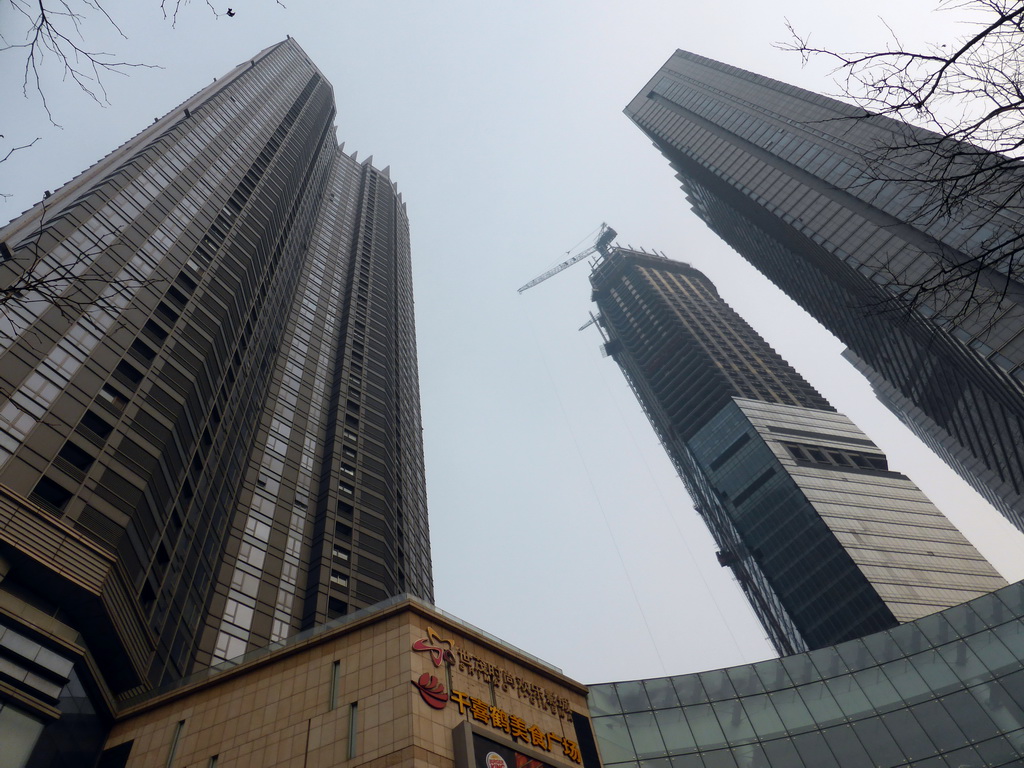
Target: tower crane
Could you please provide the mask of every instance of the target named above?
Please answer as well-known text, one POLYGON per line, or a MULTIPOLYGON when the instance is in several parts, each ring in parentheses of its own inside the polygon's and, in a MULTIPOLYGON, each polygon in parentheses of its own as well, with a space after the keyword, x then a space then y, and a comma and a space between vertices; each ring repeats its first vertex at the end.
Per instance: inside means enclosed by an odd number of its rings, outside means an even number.
POLYGON ((522 293, 526 290, 544 281, 598 251, 606 258, 609 254, 609 245, 617 235, 615 230, 602 223, 594 245, 588 247, 530 281, 518 289, 518 293, 522 293))

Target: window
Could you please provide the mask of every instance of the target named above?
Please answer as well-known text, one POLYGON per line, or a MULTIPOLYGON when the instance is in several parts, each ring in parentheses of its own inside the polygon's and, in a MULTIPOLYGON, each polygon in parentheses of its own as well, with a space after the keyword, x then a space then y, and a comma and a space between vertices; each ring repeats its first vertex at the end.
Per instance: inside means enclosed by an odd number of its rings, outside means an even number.
POLYGON ((80 425, 102 438, 107 438, 114 428, 101 418, 91 411, 87 411, 81 420, 80 425))
POLYGON ((128 401, 126 397, 109 385, 104 384, 99 393, 99 398, 118 411, 122 411, 128 401))
POLYGON ((48 478, 42 477, 33 490, 32 495, 36 500, 41 501, 54 510, 58 511, 62 511, 72 497, 72 493, 48 478))
POLYGON ((87 452, 68 440, 59 451, 58 456, 76 468, 84 472, 94 463, 95 459, 87 452))

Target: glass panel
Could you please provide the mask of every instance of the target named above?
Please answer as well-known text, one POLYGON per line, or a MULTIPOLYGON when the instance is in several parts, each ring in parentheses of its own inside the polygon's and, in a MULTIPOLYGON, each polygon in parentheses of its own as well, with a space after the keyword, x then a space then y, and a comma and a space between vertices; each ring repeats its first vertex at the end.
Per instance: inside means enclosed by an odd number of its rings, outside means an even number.
POLYGON ((969 604, 961 604, 948 609, 943 612, 943 616, 956 629, 957 633, 963 636, 969 635, 979 631, 982 627, 982 623, 979 618, 970 608, 969 604))
POLYGON ((780 739, 765 743, 762 745, 767 756, 772 766, 785 766, 785 768, 808 768, 801 759, 798 752, 789 739, 780 739))
POLYGON ((635 759, 635 755, 623 715, 595 718, 592 722, 596 736, 600 744, 600 750, 604 760, 609 763, 635 759))
POLYGON ((0 704, 0 733, 4 736, 1 760, 7 765, 18 766, 26 764, 43 730, 43 723, 9 704, 0 704))
POLYGON ((939 702, 959 729, 966 735, 966 743, 972 743, 996 736, 1001 729, 997 727, 992 718, 985 712, 971 692, 961 691, 945 697, 939 702))
POLYGON ((798 654, 780 659, 792 682, 797 685, 818 679, 818 673, 812 664, 809 658, 804 654, 798 654))
MULTIPOLYGON (((989 682, 972 687, 968 692, 975 698, 985 712, 994 722, 1000 731, 1006 732, 1024 727, 1024 710, 1010 697, 998 682, 989 682)), ((972 734, 972 741, 976 741, 972 734)))
POLYGON ((700 677, 706 691, 711 701, 734 698, 736 694, 725 670, 715 670, 713 671, 701 673, 700 677))
POLYGON ((974 748, 970 747, 965 748, 943 755, 945 762, 944 768, 985 768, 986 763, 974 748))
POLYGON ((654 714, 665 744, 669 753, 676 753, 694 749, 696 745, 695 741, 681 709, 673 709, 669 710, 658 710, 654 714))
POLYGON ((704 704, 687 707, 683 710, 687 720, 698 746, 702 749, 720 748, 726 745, 723 732, 710 705, 704 704))
POLYGON ((882 667, 883 672, 896 689, 903 701, 907 705, 934 698, 934 693, 926 682, 907 659, 889 662, 882 667))
POLYGON ((797 693, 797 689, 788 689, 769 694, 770 699, 788 731, 792 732, 806 729, 814 724, 813 719, 797 693))
POLYGON ((875 765, 882 766, 890 766, 897 765, 905 760, 905 756, 888 730, 878 717, 852 723, 850 727, 858 738, 861 745, 869 754, 875 765))
POLYGON ((1019 757, 1017 749, 1008 741, 1002 737, 997 738, 975 745, 975 747, 982 758, 987 761, 987 765, 1010 765, 1011 761, 1019 757))
POLYGON ((653 708, 657 709, 673 707, 679 707, 679 702, 670 679, 666 678, 659 678, 644 681, 644 685, 650 701, 653 708))
POLYGON ((609 684, 605 685, 595 685, 589 687, 588 703, 591 715, 595 716, 607 714, 617 714, 622 711, 613 685, 609 684))
POLYGON ((959 689, 962 685, 956 675, 937 651, 933 650, 913 656, 909 660, 917 671, 926 682, 935 696, 941 695, 947 692, 959 689))
POLYGON ((632 712, 651 709, 650 704, 645 692, 642 681, 634 681, 630 682, 624 682, 615 684, 623 712, 632 712))
POLYGON ((681 704, 685 705, 689 704, 706 702, 708 699, 698 676, 695 674, 675 677, 671 679, 681 704))
POLYGON ((997 676, 1015 670, 1021 666, 1021 660, 1015 657, 992 631, 987 631, 975 635, 966 640, 970 648, 981 660, 984 665, 997 676))
POLYGON ((996 593, 1000 599, 1009 609, 1012 615, 1017 616, 1024 616, 1024 584, 1018 582, 996 593))
POLYGON ((856 673, 855 678, 876 711, 881 711, 903 705, 898 693, 883 673, 880 668, 870 668, 856 673))
POLYGON ((776 660, 762 662, 754 665, 754 669, 766 690, 774 690, 791 686, 792 682, 781 663, 776 660))
POLYGON ((956 639, 957 635, 952 627, 943 617, 941 613, 937 613, 922 618, 914 622, 917 626, 933 646, 938 646, 956 639))
POLYGON ((882 663, 897 659, 902 658, 904 654, 901 649, 887 632, 882 632, 863 638, 863 642, 877 663, 882 663))
POLYGON ((728 700, 729 701, 718 702, 712 705, 718 717, 719 722, 723 729, 727 740, 732 743, 754 740, 755 736, 754 731, 738 699, 728 700))
POLYGON ((877 762, 873 763, 870 757, 858 739, 851 726, 847 725, 843 725, 827 729, 821 732, 833 754, 838 757, 841 765, 849 766, 880 765, 877 762))
POLYGON ((848 669, 835 647, 826 647, 807 654, 822 678, 831 678, 846 673, 848 669))
POLYGON ((700 755, 694 754, 693 755, 679 756, 672 756, 671 761, 673 768, 704 768, 704 765, 700 755))
POLYGON ((745 666, 734 667, 726 670, 736 692, 740 696, 764 692, 764 687, 752 666, 747 665, 745 666))
POLYGON ((985 680, 991 677, 989 671, 963 640, 937 648, 941 656, 945 660, 961 682, 967 685, 971 682, 985 680))
POLYGON ((1011 617, 1010 613, 1003 602, 999 600, 995 594, 989 594, 975 600, 970 603, 971 607, 979 616, 984 623, 991 627, 1007 622, 1011 617))
POLYGON ((907 710, 901 710, 882 715, 881 718, 890 733, 907 757, 913 760, 933 756, 937 751, 935 747, 915 718, 907 710))
POLYGON ((832 679, 828 685, 829 692, 833 695, 842 710, 847 717, 859 717, 873 711, 872 706, 852 675, 832 679))
POLYGON ((775 737, 784 734, 784 726, 767 694, 755 696, 747 697, 740 700, 749 720, 758 736, 763 739, 775 737))
POLYGON ((843 713, 824 682, 809 684, 796 689, 813 717, 817 727, 821 728, 840 721, 844 719, 843 713))
POLYGON ((737 764, 730 750, 722 750, 720 751, 710 752, 702 754, 705 768, 736 768, 737 764))
POLYGON ((739 768, 772 768, 761 745, 754 743, 753 744, 741 745, 733 748, 732 753, 736 761, 739 768))
MULTIPOLYGON (((966 745, 968 742, 954 720, 938 701, 929 701, 916 706, 910 710, 928 737, 930 741, 940 752, 952 750, 966 745)), ((990 732, 983 735, 989 736, 995 734, 990 732)))
POLYGON ((793 742, 805 764, 817 768, 840 768, 840 765, 820 732, 810 732, 793 737, 793 742))
POLYGON ((851 671, 854 671, 876 665, 873 658, 862 641, 854 640, 837 646, 837 650, 851 671))
POLYGON ((626 715, 626 722, 637 755, 640 759, 655 757, 666 754, 666 749, 652 712, 639 713, 626 715))
POLYGON ((640 768, 672 768, 672 763, 670 757, 659 758, 639 761, 640 768))
POLYGON ((1016 620, 998 627, 993 630, 993 634, 1001 640, 1016 658, 1020 659, 1024 659, 1024 623, 1020 620, 1016 620))

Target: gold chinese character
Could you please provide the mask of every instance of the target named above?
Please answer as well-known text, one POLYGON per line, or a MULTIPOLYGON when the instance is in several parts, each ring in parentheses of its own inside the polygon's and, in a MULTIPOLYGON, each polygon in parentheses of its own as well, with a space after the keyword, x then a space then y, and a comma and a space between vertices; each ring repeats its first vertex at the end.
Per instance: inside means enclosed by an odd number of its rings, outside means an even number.
POLYGON ((526 743, 529 744, 531 741, 530 735, 525 722, 513 714, 509 716, 510 732, 513 739, 519 738, 526 743))
POLYGON ((503 730, 507 733, 509 733, 511 728, 508 713, 496 707, 492 706, 490 709, 491 724, 496 728, 503 730))
POLYGON ((475 719, 486 724, 490 724, 490 708, 486 703, 473 697, 471 700, 471 716, 475 719))
POLYGON ((548 739, 548 735, 542 732, 535 724, 528 729, 531 739, 531 744, 534 746, 540 747, 550 752, 550 747, 548 739))
POLYGON ((576 763, 581 763, 581 754, 577 743, 569 739, 562 739, 563 751, 564 755, 576 763))
POLYGON ((465 713, 466 707, 471 705, 472 699, 462 692, 454 690, 452 690, 450 696, 450 700, 454 702, 458 705, 459 713, 461 715, 465 713))

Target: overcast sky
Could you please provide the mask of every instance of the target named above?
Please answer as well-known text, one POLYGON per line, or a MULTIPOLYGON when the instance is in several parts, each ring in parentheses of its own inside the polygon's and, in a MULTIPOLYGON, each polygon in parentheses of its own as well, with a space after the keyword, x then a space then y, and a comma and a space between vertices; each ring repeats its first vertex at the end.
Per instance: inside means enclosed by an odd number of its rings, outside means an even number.
MULTIPOLYGON (((840 48, 878 46, 886 34, 880 15, 906 39, 949 39, 953 17, 932 12, 933 2, 861 0, 854 19, 848 6, 817 2, 696 2, 692 0, 397 1, 231 0, 236 16, 214 15, 198 1, 183 9, 175 26, 162 18, 158 0, 110 0, 104 4, 128 39, 93 19, 84 24, 85 47, 112 51, 117 59, 159 66, 104 77, 110 105, 100 108, 63 79, 52 57, 44 66, 44 85, 56 127, 48 122, 38 96, 19 92, 23 59, 16 50, 0 54, 3 149, 41 138, 0 166, 0 192, 7 193, 0 219, 10 219, 236 64, 290 33, 335 86, 339 139, 379 167, 389 166, 409 206, 412 231, 424 428, 437 605, 589 683, 688 672, 768 658, 773 653, 728 570, 717 566, 713 545, 615 364, 601 356, 595 327, 578 332, 591 310, 586 262, 519 296, 515 289, 554 264, 604 221, 620 232, 619 243, 658 250, 706 271, 726 299, 824 394, 887 451, 892 467, 914 478, 1010 580, 1024 578, 1023 538, 955 477, 874 400, 867 385, 839 356, 843 347, 708 231, 688 210, 672 170, 620 111, 676 48, 684 48, 817 91, 834 91, 823 65, 802 69, 799 57, 772 47, 786 37, 785 20, 840 48)), ((0 29, 11 43, 20 22, 0 1, 0 29)))

